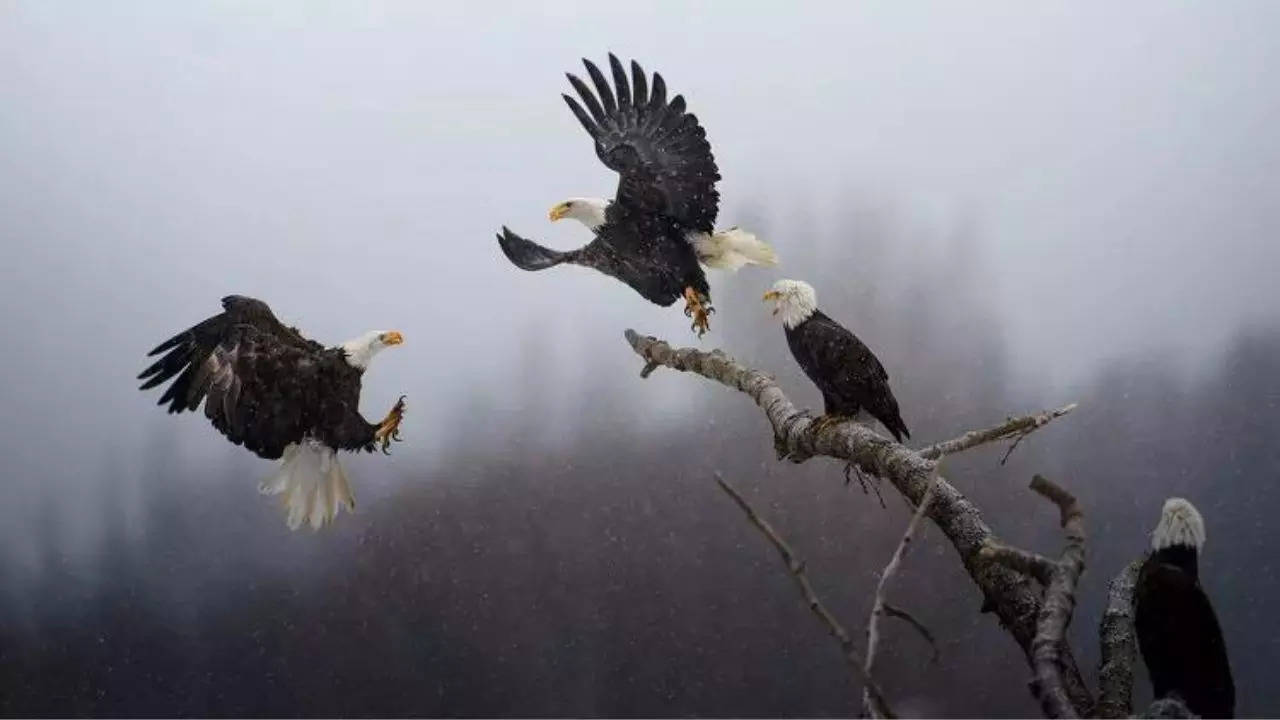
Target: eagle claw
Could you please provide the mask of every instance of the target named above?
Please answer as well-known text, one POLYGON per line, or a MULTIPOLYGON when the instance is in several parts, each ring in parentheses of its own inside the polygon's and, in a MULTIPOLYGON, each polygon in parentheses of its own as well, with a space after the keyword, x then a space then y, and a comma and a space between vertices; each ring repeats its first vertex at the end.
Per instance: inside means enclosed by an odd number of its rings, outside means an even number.
POLYGON ((405 396, 401 395, 398 400, 378 427, 374 434, 374 442, 385 455, 390 455, 389 446, 392 441, 401 442, 399 427, 405 412, 405 396))
POLYGON ((684 311, 686 317, 693 317, 691 328, 700 338, 709 330, 708 316, 716 311, 708 301, 704 301, 698 292, 692 287, 687 287, 683 293, 686 304, 684 311))

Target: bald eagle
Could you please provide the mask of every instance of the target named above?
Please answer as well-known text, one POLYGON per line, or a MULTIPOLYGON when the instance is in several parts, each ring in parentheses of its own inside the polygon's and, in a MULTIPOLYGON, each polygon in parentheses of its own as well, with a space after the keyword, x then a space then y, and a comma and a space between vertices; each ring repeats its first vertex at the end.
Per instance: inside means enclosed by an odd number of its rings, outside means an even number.
POLYGON ((655 72, 651 89, 646 73, 632 60, 630 81, 616 56, 609 54, 613 88, 593 62, 582 60, 597 92, 571 73, 566 76, 583 103, 565 94, 565 102, 593 140, 598 159, 621 176, 614 199, 573 198, 551 208, 551 221, 572 217, 595 232, 595 239, 584 247, 566 252, 551 250, 503 228, 497 240, 509 260, 521 269, 535 271, 567 263, 593 268, 624 282, 652 303, 667 307, 682 296, 699 337, 709 329, 710 289, 701 264, 733 271, 746 264, 773 265, 776 261, 772 248, 739 228, 715 231, 719 195, 715 185, 720 176, 704 130, 678 94, 668 102, 665 81, 655 72))
POLYGON ((337 451, 387 451, 391 440, 399 440, 399 425, 404 413, 403 396, 380 423, 368 423, 358 411, 362 374, 376 353, 403 340, 397 331, 372 331, 332 348, 303 337, 296 328, 283 325, 263 301, 235 295, 222 298, 223 312, 201 322, 158 345, 148 356, 164 355, 139 375, 144 391, 176 377, 157 402, 171 413, 196 410, 204 401, 204 414, 224 437, 263 458, 284 460, 274 475, 260 484, 260 493, 272 495, 282 494, 289 528, 296 529, 306 522, 315 530, 333 520, 342 506, 353 512, 355 502, 346 475, 336 455, 337 451))
POLYGON ((1194 714, 1207 718, 1234 717, 1235 694, 1232 675, 1220 627, 1212 606, 1198 579, 1198 557, 1206 538, 1203 519, 1195 507, 1183 498, 1169 498, 1164 504, 1160 520, 1152 536, 1152 552, 1141 567, 1135 593, 1135 627, 1141 652, 1157 699, 1178 696, 1194 714))
POLYGON ((818 387, 824 398, 824 417, 818 420, 823 424, 849 419, 865 419, 864 413, 877 420, 900 442, 910 436, 888 382, 888 374, 870 349, 852 333, 817 308, 816 293, 812 286, 802 281, 782 279, 776 282, 763 300, 775 302, 773 315, 780 315, 791 352, 805 373, 818 387))

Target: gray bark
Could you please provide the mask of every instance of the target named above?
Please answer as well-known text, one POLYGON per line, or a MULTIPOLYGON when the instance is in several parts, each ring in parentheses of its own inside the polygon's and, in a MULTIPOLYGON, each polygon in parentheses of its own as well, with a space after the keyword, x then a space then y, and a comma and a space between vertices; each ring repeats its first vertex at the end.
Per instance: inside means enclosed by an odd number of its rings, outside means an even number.
MULTIPOLYGON (((937 475, 935 461, 853 422, 826 425, 813 432, 813 419, 796 408, 770 376, 740 364, 719 350, 707 352, 689 348, 674 348, 662 341, 627 330, 624 337, 645 362, 644 377, 661 365, 682 372, 693 372, 749 395, 765 413, 771 425, 779 455, 799 462, 814 456, 825 456, 850 462, 863 471, 888 480, 912 505, 920 505, 931 482, 936 482, 927 515, 952 544, 984 598, 982 609, 994 612, 1031 664, 1033 642, 1041 609, 1041 595, 1033 578, 1008 568, 981 553, 982 548, 1000 543, 976 506, 944 478, 937 475)), ((1084 714, 1093 707, 1093 699, 1082 678, 1070 648, 1063 643, 1060 658, 1063 688, 1077 714, 1084 714)), ((1015 419, 1004 425, 1026 421, 1015 419)))

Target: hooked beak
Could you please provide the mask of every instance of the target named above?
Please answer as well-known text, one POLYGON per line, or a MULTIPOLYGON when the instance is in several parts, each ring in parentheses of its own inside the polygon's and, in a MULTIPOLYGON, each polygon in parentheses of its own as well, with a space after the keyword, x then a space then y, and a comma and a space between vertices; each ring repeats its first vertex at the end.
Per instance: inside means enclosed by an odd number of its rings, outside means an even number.
MULTIPOLYGON (((778 301, 781 297, 780 293, 776 291, 770 290, 763 295, 762 301, 778 301)), ((775 306, 772 312, 772 315, 777 315, 779 311, 779 307, 775 306)))
POLYGON ((568 203, 560 203, 551 208, 549 212, 549 219, 553 222, 560 220, 567 216, 569 212, 569 207, 568 203))
POLYGON ((380 335, 380 340, 384 345, 391 346, 398 345, 403 343, 403 338, 401 333, 397 331, 390 331, 380 335))

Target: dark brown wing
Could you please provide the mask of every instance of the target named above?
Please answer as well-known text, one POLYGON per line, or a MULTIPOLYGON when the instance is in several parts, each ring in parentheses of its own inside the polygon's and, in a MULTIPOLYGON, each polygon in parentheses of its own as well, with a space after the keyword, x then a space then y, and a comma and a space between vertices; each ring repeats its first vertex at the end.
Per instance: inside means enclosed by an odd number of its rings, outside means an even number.
POLYGON ((159 345, 149 355, 164 355, 140 374, 144 391, 177 377, 158 400, 172 413, 196 410, 204 401, 204 412, 214 426, 230 440, 266 458, 279 457, 287 445, 297 442, 311 431, 325 435, 352 427, 358 428, 361 442, 368 423, 354 423, 349 414, 358 415, 359 373, 347 365, 338 349, 327 349, 279 322, 264 302, 240 296, 223 298, 224 313, 209 318, 159 345))
POLYGON ((694 114, 686 112, 684 97, 677 95, 668 103, 664 79, 655 72, 651 90, 644 70, 633 60, 631 64, 632 84, 617 57, 608 55, 614 85, 612 89, 600 70, 588 60, 583 60, 599 99, 580 78, 567 73, 568 80, 581 98, 582 105, 567 94, 562 97, 594 141, 596 152, 603 163, 620 174, 620 182, 609 216, 612 223, 616 216, 662 215, 685 231, 712 232, 718 209, 718 193, 714 186, 720 177, 706 134, 694 114))
MULTIPOLYGON (((678 258, 674 264, 659 251, 656 258, 649 257, 650 253, 635 252, 625 253, 617 251, 618 245, 598 236, 586 246, 572 251, 556 251, 520 236, 503 226, 503 232, 497 236, 501 248, 511 262, 521 269, 532 271, 541 270, 563 264, 574 264, 593 269, 623 282, 651 302, 663 306, 668 306, 681 296, 684 286, 691 285, 704 294, 709 292, 704 275, 687 243, 669 243, 669 255, 678 258)), ((637 242, 632 245, 638 249, 648 245, 637 242)))
POLYGON ((910 435, 900 415, 898 404, 889 385, 889 377, 881 363, 867 346, 850 331, 820 311, 815 311, 807 320, 787 332, 789 345, 798 363, 823 394, 827 413, 853 414, 864 409, 882 423, 899 440, 910 435))

